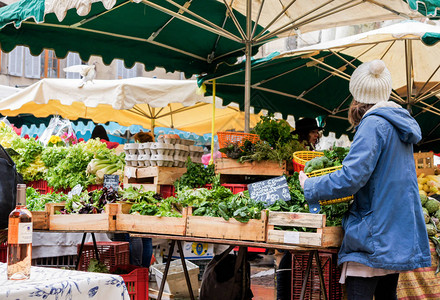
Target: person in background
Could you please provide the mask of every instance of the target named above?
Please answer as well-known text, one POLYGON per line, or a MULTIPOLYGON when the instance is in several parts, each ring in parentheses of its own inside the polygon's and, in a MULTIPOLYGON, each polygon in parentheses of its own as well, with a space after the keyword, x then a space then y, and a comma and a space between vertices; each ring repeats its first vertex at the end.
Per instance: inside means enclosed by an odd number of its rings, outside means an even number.
POLYGON ((92 132, 91 139, 99 138, 100 141, 106 144, 108 149, 113 149, 115 148, 120 144, 116 142, 111 142, 110 143, 109 138, 105 129, 102 125, 96 125, 93 131, 92 132))
POLYGON ((342 169, 319 177, 307 178, 303 171, 299 177, 311 213, 318 213, 320 209, 319 200, 327 200, 355 195, 354 200, 343 220, 344 237, 338 256, 338 264, 342 265, 341 283, 346 283, 347 300, 397 299, 396 289, 400 272, 430 266, 431 259, 428 239, 420 200, 412 146, 421 140, 421 129, 408 111, 389 100, 392 88, 391 75, 382 59, 361 64, 352 74, 348 88, 353 96, 348 113, 349 122, 357 130, 349 152, 344 160, 342 169))
POLYGON ((318 126, 316 119, 312 118, 303 118, 298 120, 295 125, 296 127, 292 134, 297 134, 299 142, 303 142, 307 150, 313 151, 316 147, 316 145, 319 141, 321 135, 320 131, 324 128, 318 126))
MULTIPOLYGON (((298 140, 304 144, 306 150, 315 150, 317 144, 321 135, 320 132, 323 128, 318 126, 316 120, 312 118, 302 118, 296 122, 296 127, 292 134, 298 135, 298 140)), ((292 257, 291 252, 287 251, 284 254, 279 255, 283 255, 278 266, 277 273, 277 300, 291 300, 291 288, 292 280, 291 275, 292 261, 292 257)))

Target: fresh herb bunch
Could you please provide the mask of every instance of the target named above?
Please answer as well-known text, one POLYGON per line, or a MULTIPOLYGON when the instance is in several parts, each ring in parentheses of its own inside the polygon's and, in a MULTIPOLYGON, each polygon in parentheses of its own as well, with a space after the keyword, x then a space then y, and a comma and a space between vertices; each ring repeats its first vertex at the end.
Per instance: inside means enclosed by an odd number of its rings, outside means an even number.
POLYGON ((172 197, 160 201, 158 199, 155 204, 146 202, 144 201, 133 204, 130 210, 130 214, 135 214, 155 216, 164 217, 183 217, 175 205, 175 199, 172 197))
POLYGON ((335 163, 340 165, 345 158, 348 154, 350 149, 349 147, 345 148, 346 147, 338 147, 334 146, 329 150, 324 150, 324 156, 325 156, 329 159, 335 163))
POLYGON ((180 177, 174 184, 177 191, 183 188, 187 187, 194 188, 201 187, 205 185, 214 181, 215 174, 214 169, 214 164, 206 166, 202 164, 195 163, 191 161, 189 156, 186 164, 187 172, 180 177))
POLYGON ((241 143, 237 142, 229 142, 226 147, 219 149, 219 152, 223 153, 227 155, 227 157, 234 159, 238 159, 242 157, 243 156, 251 155, 256 151, 255 147, 257 147, 251 141, 247 140, 246 139, 240 147, 241 143))
POLYGON ((259 135, 260 139, 269 143, 272 147, 276 146, 277 142, 283 144, 288 143, 293 137, 290 132, 291 132, 291 128, 287 121, 280 119, 276 119, 273 114, 268 114, 270 115, 260 117, 260 120, 253 129, 253 133, 259 135))
POLYGON ((304 145, 296 139, 292 139, 286 143, 276 142, 275 147, 271 147, 268 142, 260 141, 255 144, 253 148, 254 152, 247 154, 242 155, 239 159, 239 162, 247 162, 268 160, 277 162, 281 163, 285 161, 291 159, 294 152, 299 151, 305 150, 304 145))

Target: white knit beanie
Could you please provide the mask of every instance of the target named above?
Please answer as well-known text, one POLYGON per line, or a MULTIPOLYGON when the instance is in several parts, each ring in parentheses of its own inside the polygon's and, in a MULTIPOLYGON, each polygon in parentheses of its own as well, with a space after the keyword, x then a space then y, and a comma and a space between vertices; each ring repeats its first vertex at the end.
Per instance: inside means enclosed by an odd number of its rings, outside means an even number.
POLYGON ((388 101, 390 97, 392 86, 391 75, 385 64, 382 60, 375 60, 363 63, 352 73, 349 85, 349 89, 355 100, 362 103, 369 104, 375 104, 382 101, 388 101))

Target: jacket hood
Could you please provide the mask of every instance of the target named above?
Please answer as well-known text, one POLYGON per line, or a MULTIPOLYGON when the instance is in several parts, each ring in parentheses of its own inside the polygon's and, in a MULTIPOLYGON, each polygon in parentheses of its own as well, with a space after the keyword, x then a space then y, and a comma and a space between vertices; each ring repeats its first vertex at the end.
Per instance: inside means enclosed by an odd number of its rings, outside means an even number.
POLYGON ((418 143, 421 139, 421 131, 420 127, 415 119, 411 116, 407 110, 401 107, 397 104, 390 101, 383 102, 385 103, 380 102, 374 106, 364 115, 363 119, 369 116, 373 115, 378 116, 383 118, 393 125, 396 129, 398 133, 399 138, 404 142, 414 144, 418 143))

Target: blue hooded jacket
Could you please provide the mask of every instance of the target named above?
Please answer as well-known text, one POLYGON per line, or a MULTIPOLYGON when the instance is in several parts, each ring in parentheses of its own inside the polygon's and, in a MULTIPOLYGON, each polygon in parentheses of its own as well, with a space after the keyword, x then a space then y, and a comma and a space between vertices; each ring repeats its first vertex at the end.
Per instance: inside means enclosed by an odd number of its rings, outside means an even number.
POLYGON ((311 212, 319 211, 319 201, 344 197, 355 194, 355 198, 349 211, 342 221, 345 234, 339 253, 339 264, 350 261, 357 262, 375 268, 394 270, 410 270, 431 265, 430 249, 419 194, 413 154, 413 145, 421 139, 420 127, 404 108, 382 107, 366 112, 357 129, 350 151, 344 160, 342 169, 324 176, 306 179, 304 189, 305 197, 309 203, 311 212))

